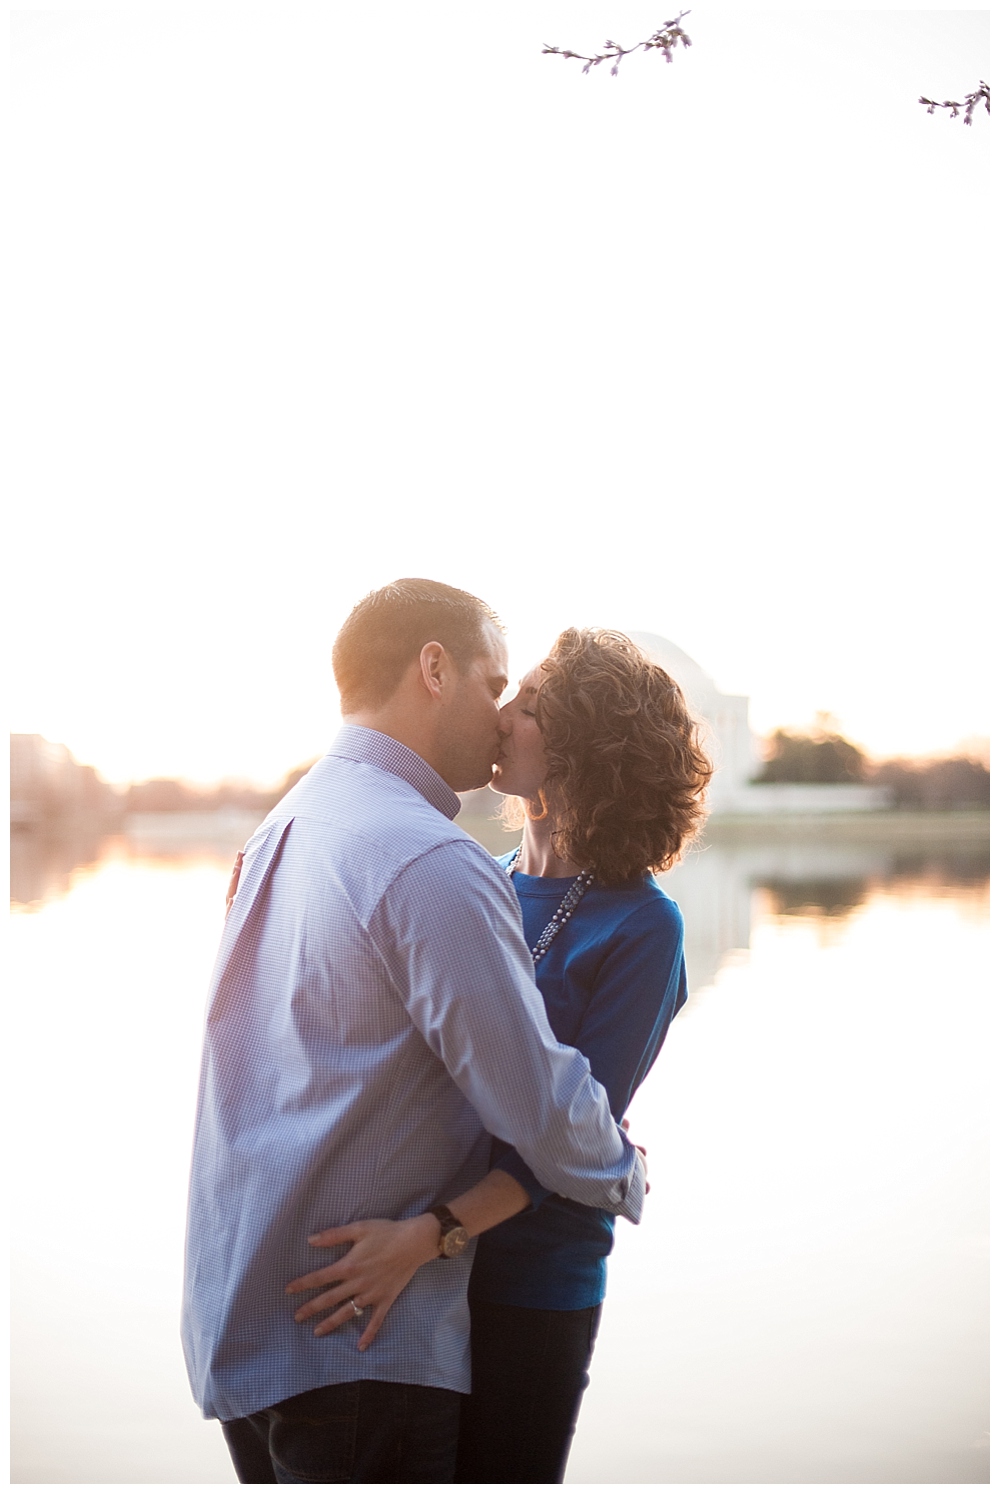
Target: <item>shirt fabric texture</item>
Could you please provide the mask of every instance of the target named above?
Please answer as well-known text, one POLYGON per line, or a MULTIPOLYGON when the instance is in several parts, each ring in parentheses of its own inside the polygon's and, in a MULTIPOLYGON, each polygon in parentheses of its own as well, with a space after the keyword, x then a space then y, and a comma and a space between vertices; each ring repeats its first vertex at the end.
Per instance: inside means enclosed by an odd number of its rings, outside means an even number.
POLYGON ((510 880, 482 847, 451 823, 460 801, 429 765, 388 735, 346 725, 330 750, 276 807, 250 839, 211 981, 194 1145, 185 1269, 183 1341, 194 1396, 206 1416, 234 1420, 321 1385, 368 1379, 469 1390, 467 1286, 473 1252, 424 1265, 400 1295, 371 1347, 359 1354, 355 1322, 317 1339, 311 1323, 295 1324, 287 1282, 346 1253, 311 1249, 308 1235, 364 1217, 411 1217, 472 1187, 487 1171, 491 1133, 518 1149, 544 1186, 638 1221, 643 1201, 643 1172, 580 1053, 557 1043, 546 1020, 510 880))
MULTIPOLYGON (((613 888, 593 883, 536 967, 536 978, 553 1031, 561 1042, 578 1048, 590 1062, 593 1075, 605 1087, 615 1119, 619 1122, 662 1047, 670 1021, 687 999, 682 915, 649 874, 613 888)), ((497 1141, 490 1162, 514 1176, 531 1195, 533 1207, 489 1231, 480 1240, 470 1282, 470 1296, 478 1301, 527 1308, 573 1310, 597 1306, 606 1292, 606 1260, 614 1241, 614 1215, 557 1196, 543 1187, 514 1149, 497 1141)), ((575 879, 533 877, 515 871, 512 880, 521 906, 526 940, 532 948, 575 879)), ((513 851, 498 861, 505 869, 513 858, 513 851)))

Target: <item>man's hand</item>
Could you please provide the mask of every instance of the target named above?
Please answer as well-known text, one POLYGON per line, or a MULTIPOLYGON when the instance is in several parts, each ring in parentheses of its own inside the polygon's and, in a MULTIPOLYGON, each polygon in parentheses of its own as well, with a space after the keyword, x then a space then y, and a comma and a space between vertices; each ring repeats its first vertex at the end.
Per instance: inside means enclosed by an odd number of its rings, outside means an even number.
POLYGON ((353 1303, 359 1308, 372 1310, 356 1348, 365 1350, 377 1334, 390 1307, 421 1265, 437 1258, 440 1226, 434 1215, 424 1214, 402 1222, 380 1219, 360 1221, 326 1230, 309 1238, 310 1245, 324 1249, 351 1243, 352 1247, 339 1261, 291 1281, 285 1290, 289 1295, 328 1287, 295 1311, 295 1322, 303 1322, 331 1308, 336 1309, 314 1327, 314 1334, 321 1337, 357 1317, 353 1303))

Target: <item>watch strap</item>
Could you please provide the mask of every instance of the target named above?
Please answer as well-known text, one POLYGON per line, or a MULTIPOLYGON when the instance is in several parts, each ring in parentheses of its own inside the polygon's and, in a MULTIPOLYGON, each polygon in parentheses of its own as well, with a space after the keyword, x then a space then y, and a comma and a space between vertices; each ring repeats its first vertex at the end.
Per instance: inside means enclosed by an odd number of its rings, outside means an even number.
POLYGON ((448 1209, 446 1205, 440 1204, 428 1209, 430 1213, 436 1217, 441 1227, 442 1236, 456 1229, 465 1229, 460 1220, 448 1209))
POLYGON ((430 1211, 439 1223, 438 1255, 450 1259, 463 1253, 468 1246, 470 1237, 464 1225, 451 1212, 445 1205, 436 1205, 430 1211))

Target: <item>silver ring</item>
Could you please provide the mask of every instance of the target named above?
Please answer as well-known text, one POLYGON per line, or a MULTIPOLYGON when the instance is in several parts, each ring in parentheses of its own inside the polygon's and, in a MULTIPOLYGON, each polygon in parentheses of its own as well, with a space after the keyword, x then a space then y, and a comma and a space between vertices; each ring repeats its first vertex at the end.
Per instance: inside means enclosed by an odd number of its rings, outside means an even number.
POLYGON ((349 1300, 354 1312, 355 1316, 364 1316, 364 1309, 358 1306, 358 1305, 352 1296, 349 1300))

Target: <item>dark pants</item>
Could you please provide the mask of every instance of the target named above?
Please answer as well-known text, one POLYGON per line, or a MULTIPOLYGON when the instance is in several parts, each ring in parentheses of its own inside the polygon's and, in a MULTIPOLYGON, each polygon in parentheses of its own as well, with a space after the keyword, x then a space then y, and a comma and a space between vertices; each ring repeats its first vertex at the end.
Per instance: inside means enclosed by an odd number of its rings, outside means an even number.
POLYGON ((458 1392, 431 1387, 367 1380, 316 1388, 249 1416, 221 1424, 240 1483, 451 1483, 453 1476, 461 1397, 458 1392))
POLYGON ((588 1370, 600 1318, 600 1307, 569 1311, 543 1310, 471 1302, 472 1394, 463 1400, 455 1483, 562 1483, 582 1396, 589 1382, 588 1370))

